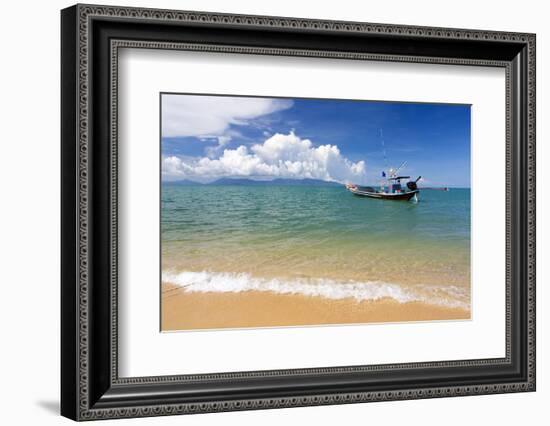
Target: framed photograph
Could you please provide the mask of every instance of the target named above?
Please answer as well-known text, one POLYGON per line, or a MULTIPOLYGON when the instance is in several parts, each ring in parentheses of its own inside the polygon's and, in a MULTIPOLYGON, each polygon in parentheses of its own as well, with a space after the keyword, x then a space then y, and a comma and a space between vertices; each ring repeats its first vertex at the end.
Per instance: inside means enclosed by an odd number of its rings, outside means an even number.
POLYGON ((535 391, 535 34, 502 32, 84 5, 77 5, 61 11, 62 85, 62 342, 61 413, 75 420, 150 416, 529 391, 535 391))

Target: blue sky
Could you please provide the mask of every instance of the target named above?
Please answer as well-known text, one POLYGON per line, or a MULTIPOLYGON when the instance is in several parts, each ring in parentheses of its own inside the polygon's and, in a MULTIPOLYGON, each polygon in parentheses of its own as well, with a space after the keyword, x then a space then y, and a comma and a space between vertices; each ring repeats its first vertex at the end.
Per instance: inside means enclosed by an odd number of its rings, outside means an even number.
POLYGON ((425 186, 470 187, 470 105, 305 99, 290 99, 162 94, 162 162, 164 180, 190 179, 200 181, 209 181, 221 177, 246 177, 254 179, 293 178, 309 178, 377 184, 382 171, 408 161, 402 173, 416 177, 422 174, 425 186), (387 163, 384 159, 382 140, 385 147, 387 163))

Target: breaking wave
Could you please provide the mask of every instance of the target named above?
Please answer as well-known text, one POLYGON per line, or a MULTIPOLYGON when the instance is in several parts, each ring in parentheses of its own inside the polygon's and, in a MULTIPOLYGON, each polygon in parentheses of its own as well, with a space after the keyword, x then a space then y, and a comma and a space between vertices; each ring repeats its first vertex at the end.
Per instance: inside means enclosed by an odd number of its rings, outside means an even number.
POLYGON ((341 281, 330 279, 318 278, 300 279, 302 278, 288 279, 255 277, 246 273, 193 272, 163 272, 162 277, 163 282, 171 283, 180 287, 186 292, 205 293, 209 292, 224 293, 237 293, 249 291, 270 292, 278 294, 292 294, 330 299, 354 299, 359 302, 364 301, 374 301, 382 299, 392 299, 400 303, 419 302, 453 308, 469 309, 470 305, 468 292, 464 289, 451 285, 425 285, 403 286, 396 284, 377 281, 341 281))

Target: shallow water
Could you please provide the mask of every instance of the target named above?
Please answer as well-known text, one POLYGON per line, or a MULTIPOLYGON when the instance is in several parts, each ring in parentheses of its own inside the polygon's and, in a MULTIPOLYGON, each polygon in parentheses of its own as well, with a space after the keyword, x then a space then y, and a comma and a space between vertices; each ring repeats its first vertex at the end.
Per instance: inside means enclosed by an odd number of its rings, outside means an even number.
POLYGON ((303 294, 329 298, 352 297, 358 300, 388 297, 403 301, 420 300, 455 306, 469 306, 470 284, 470 189, 452 189, 448 192, 428 190, 421 191, 418 203, 367 199, 354 196, 343 187, 307 186, 191 186, 162 185, 161 223, 163 280, 189 286, 187 291, 242 291, 253 290, 303 294))

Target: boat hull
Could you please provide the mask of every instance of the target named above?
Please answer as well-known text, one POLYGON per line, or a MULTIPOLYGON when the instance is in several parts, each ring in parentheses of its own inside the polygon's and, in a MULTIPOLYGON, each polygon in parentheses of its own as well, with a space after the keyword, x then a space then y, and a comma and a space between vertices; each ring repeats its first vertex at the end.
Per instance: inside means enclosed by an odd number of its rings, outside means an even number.
POLYGON ((397 193, 384 193, 374 192, 362 191, 358 189, 349 188, 350 192, 357 196, 378 199, 390 200, 401 201, 408 201, 414 197, 415 195, 419 193, 419 190, 397 193))

